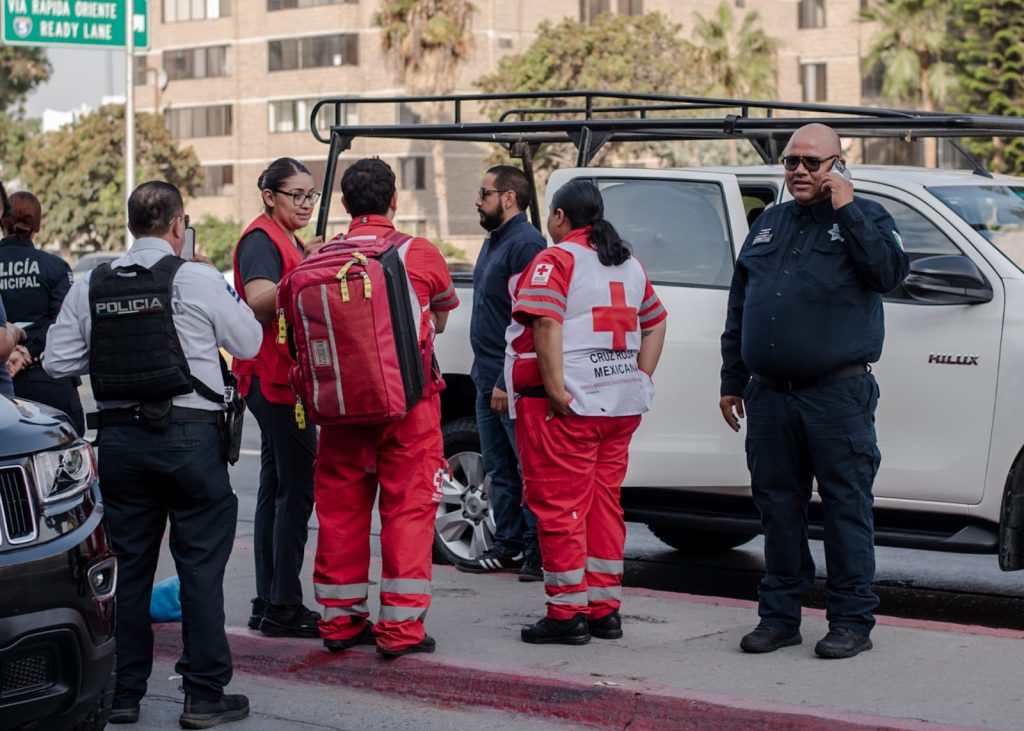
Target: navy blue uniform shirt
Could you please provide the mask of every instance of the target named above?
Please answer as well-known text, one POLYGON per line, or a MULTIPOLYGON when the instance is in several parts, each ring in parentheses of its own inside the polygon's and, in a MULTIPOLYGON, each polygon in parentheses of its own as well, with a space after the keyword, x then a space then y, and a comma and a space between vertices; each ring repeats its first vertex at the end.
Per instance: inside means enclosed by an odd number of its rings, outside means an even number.
POLYGON ((882 294, 896 288, 908 273, 908 259, 904 254, 894 220, 880 203, 859 199, 834 211, 830 198, 808 207, 791 201, 770 208, 753 224, 736 262, 729 299, 726 327, 721 339, 722 356, 721 395, 740 395, 753 372, 786 381, 818 378, 848 365, 875 362, 881 355, 884 332, 882 294))
POLYGON ((511 294, 509 290, 509 278, 522 273, 538 253, 546 248, 546 242, 538 230, 528 221, 525 213, 519 213, 491 232, 485 241, 474 270, 473 279, 474 294, 470 328, 470 337, 474 358, 471 376, 478 390, 488 395, 495 386, 505 391, 504 372, 505 331, 511 322, 511 294))
POLYGON ((37 359, 44 350, 47 331, 56 319, 64 299, 72 284, 73 276, 69 265, 60 257, 37 249, 30 240, 9 237, 0 240, 0 292, 3 296, 8 320, 22 325, 26 333, 25 345, 33 359, 37 359))

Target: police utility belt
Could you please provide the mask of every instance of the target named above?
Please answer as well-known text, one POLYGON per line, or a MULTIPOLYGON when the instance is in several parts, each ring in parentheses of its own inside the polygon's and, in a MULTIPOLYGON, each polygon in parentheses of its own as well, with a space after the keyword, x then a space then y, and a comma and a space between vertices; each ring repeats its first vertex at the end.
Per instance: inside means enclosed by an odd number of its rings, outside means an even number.
POLYGON ((870 365, 861 363, 847 366, 832 372, 816 378, 800 380, 787 380, 754 373, 752 379, 771 389, 784 392, 790 392, 803 389, 828 385, 837 381, 872 372, 870 365))
POLYGON ((239 459, 245 403, 236 388, 236 383, 222 356, 219 361, 225 390, 217 392, 192 375, 173 320, 174 279, 184 260, 169 254, 148 269, 137 264, 114 268, 107 264, 100 265, 91 274, 89 286, 90 319, 92 324, 89 370, 96 401, 139 401, 138 405, 129 408, 105 410, 87 417, 89 427, 134 426, 159 434, 166 431, 171 423, 211 423, 220 426, 223 457, 232 465, 239 459), (215 411, 173 406, 173 398, 193 392, 219 406, 215 411))

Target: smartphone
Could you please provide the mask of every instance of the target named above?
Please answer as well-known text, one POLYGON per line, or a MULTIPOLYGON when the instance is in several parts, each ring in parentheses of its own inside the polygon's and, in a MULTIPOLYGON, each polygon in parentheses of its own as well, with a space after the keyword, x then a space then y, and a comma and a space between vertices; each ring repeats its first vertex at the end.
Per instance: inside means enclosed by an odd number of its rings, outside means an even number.
POLYGON ((832 171, 838 173, 847 180, 852 180, 852 173, 840 159, 836 158, 832 167, 832 171))
POLYGON ((184 242, 180 257, 186 260, 191 260, 195 255, 195 230, 192 226, 185 227, 184 236, 184 242))

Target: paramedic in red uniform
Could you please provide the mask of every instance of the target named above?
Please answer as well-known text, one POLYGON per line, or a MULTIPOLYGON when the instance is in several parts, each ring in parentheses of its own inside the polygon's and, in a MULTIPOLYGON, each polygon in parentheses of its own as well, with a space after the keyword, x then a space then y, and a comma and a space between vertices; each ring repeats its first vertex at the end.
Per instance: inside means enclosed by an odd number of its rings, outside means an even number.
MULTIPOLYGON (((435 641, 424 632, 423 619, 430 604, 433 530, 442 481, 446 473, 440 426, 440 391, 445 387, 438 372, 425 373, 424 397, 401 419, 378 426, 322 426, 315 475, 316 508, 320 527, 315 561, 314 584, 317 598, 324 608, 320 629, 326 647, 333 652, 361 644, 377 644, 377 652, 388 657, 435 650, 435 641), (368 597, 371 515, 378 486, 381 526, 382 578, 380 584, 381 609, 376 625, 368 621, 368 597)), ((343 204, 353 219, 345 238, 382 237, 393 231, 397 202, 395 176, 389 165, 378 159, 361 159, 346 169, 341 181, 343 204)), ((443 331, 449 312, 459 304, 457 296, 441 252, 425 238, 412 237, 405 259, 406 270, 419 302, 421 353, 429 363, 434 334, 443 331)))
POLYGON ((561 187, 554 195, 546 227, 552 240, 560 243, 539 254, 518 282, 507 340, 506 379, 513 391, 517 438, 527 500, 537 517, 548 609, 546 618, 522 628, 521 637, 527 643, 584 645, 593 636, 609 640, 622 637, 620 608, 625 530, 619 492, 626 473, 630 440, 654 397, 651 379, 664 343, 667 315, 639 262, 603 215, 603 201, 595 184, 577 179, 561 187))
POLYGON ((304 607, 300 576, 313 501, 313 467, 316 451, 316 431, 312 423, 299 428, 293 415, 296 399, 288 374, 293 362, 286 345, 279 340, 276 294, 279 281, 304 259, 304 247, 296 232, 307 225, 320 194, 307 167, 293 158, 280 158, 271 163, 258 179, 264 211, 245 230, 234 253, 234 286, 263 326, 263 342, 255 360, 234 360, 233 368, 239 380, 239 388, 261 429, 261 469, 254 524, 254 547, 256 594, 248 627, 261 630, 265 635, 318 638, 319 614, 304 607))

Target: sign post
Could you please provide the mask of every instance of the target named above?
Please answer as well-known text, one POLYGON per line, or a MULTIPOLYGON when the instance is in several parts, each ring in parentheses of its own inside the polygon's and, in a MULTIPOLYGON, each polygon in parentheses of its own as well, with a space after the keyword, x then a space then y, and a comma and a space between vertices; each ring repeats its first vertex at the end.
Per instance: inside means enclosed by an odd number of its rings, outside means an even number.
MULTIPOLYGON (((130 3, 126 3, 125 34, 125 137, 125 212, 127 221, 128 203, 131 194, 135 187, 135 132, 134 109, 134 25, 133 21, 134 13, 130 3)), ((126 226, 125 233, 125 251, 129 250, 133 244, 134 238, 126 226)))

